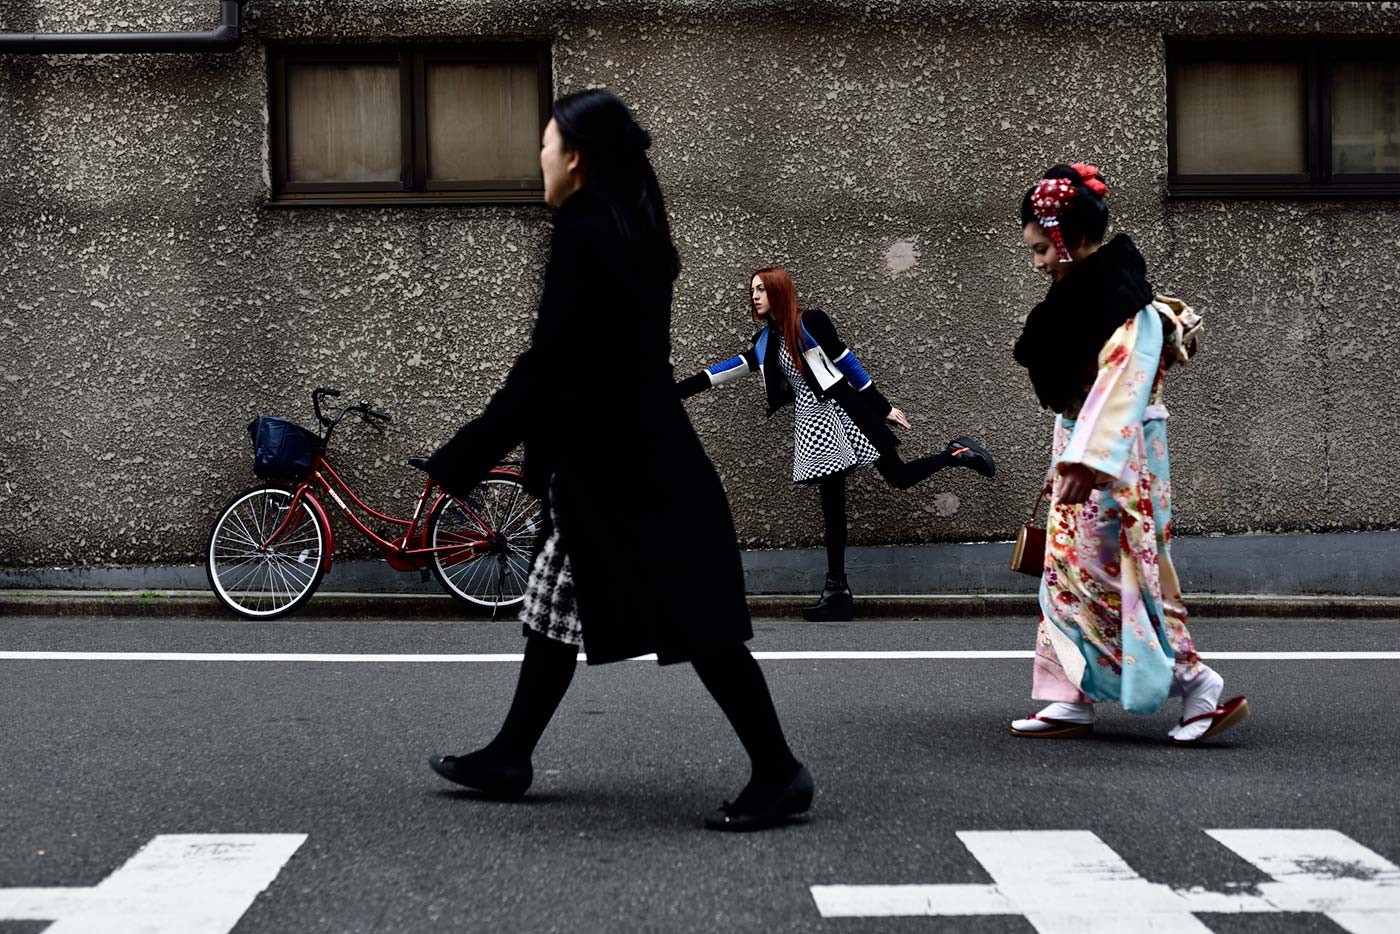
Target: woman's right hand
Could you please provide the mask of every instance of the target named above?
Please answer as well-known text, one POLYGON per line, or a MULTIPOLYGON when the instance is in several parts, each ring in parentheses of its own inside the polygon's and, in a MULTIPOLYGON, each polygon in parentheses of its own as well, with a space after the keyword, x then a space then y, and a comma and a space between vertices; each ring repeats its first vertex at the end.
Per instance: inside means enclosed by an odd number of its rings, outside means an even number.
POLYGON ((1097 476, 1094 469, 1079 463, 1062 463, 1058 468, 1059 475, 1057 488, 1054 494, 1055 502, 1060 505, 1078 505, 1087 501, 1093 493, 1097 476))
POLYGON ((1057 476, 1055 466, 1052 464, 1047 470, 1041 492, 1041 495, 1048 496, 1052 494, 1055 482, 1057 476))

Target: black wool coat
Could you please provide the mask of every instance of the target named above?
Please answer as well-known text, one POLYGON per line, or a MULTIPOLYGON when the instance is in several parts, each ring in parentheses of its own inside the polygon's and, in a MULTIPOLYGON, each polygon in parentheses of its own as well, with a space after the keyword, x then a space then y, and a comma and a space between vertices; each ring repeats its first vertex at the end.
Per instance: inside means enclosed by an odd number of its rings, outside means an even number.
POLYGON ((516 444, 525 443, 525 486, 542 497, 553 480, 562 546, 571 561, 588 662, 597 664, 655 652, 663 664, 688 660, 712 648, 752 638, 737 540, 726 495, 676 393, 669 357, 672 283, 660 259, 625 241, 607 207, 585 184, 557 212, 540 308, 529 348, 517 358, 504 383, 482 412, 431 457, 427 470, 448 492, 464 497, 516 444))

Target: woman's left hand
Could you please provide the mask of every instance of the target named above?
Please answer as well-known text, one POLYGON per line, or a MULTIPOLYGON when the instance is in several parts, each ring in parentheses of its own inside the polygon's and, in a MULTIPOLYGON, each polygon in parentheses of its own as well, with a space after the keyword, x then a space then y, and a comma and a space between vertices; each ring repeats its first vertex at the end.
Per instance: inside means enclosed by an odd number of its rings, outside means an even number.
POLYGON ((1094 470, 1082 464, 1072 463, 1062 463, 1059 467, 1059 476, 1055 498, 1056 503, 1062 505, 1078 505, 1086 501, 1092 492, 1097 478, 1094 470))
POLYGON ((900 409, 892 407, 886 417, 886 421, 903 429, 909 429, 911 425, 905 414, 900 409))

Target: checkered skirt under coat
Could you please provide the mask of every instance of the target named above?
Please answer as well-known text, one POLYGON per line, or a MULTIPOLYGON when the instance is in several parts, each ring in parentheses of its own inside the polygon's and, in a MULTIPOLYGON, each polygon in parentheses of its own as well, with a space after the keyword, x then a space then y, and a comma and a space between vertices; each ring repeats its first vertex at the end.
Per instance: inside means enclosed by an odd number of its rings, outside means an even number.
POLYGON ((559 517, 554 508, 553 482, 548 497, 552 531, 535 560, 526 584, 523 605, 518 617, 527 629, 553 640, 579 646, 583 644, 583 628, 577 607, 571 565, 567 554, 561 545, 559 517))

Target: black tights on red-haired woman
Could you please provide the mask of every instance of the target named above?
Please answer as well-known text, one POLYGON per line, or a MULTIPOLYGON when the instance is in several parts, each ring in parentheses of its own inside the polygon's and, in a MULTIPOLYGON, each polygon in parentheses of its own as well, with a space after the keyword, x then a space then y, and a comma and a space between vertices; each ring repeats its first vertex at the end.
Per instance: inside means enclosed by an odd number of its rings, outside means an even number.
MULTIPOLYGON (((810 621, 847 621, 854 617, 854 601, 846 574, 845 556, 848 542, 848 527, 846 485, 850 470, 824 476, 815 481, 819 491, 823 518, 827 571, 823 590, 816 604, 803 608, 804 618, 810 621)), ((969 439, 959 437, 945 451, 906 462, 893 452, 882 455, 873 465, 885 480, 898 490, 909 489, 941 470, 953 466, 970 466, 985 474, 991 463, 989 454, 983 461, 980 447, 969 439)))

